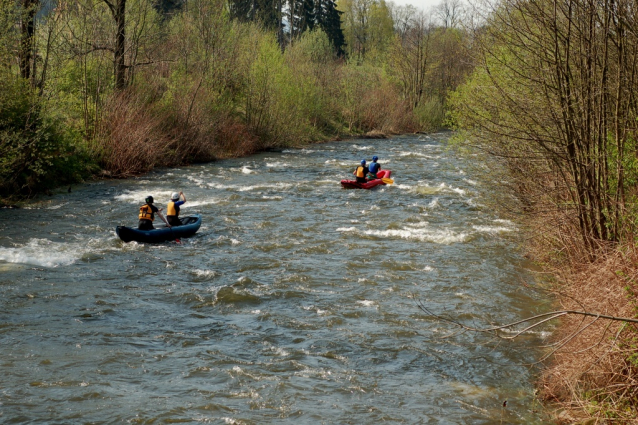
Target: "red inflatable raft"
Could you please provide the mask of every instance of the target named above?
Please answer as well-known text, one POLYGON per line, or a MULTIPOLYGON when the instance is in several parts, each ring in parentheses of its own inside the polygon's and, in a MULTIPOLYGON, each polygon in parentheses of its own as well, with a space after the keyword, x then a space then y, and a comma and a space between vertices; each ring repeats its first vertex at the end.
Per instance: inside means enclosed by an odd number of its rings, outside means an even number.
POLYGON ((382 179, 385 178, 390 178, 391 174, 391 170, 382 170, 377 173, 377 179, 369 180, 365 183, 359 183, 355 180, 342 180, 341 183, 342 186, 347 189, 370 189, 379 185, 386 185, 382 179))

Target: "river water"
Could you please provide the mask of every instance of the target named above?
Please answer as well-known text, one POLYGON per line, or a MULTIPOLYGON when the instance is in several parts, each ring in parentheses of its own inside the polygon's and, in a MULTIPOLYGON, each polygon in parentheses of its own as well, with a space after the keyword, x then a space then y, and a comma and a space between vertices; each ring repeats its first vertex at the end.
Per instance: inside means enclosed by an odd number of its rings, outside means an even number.
POLYGON ((351 140, 155 172, 133 180, 92 182, 36 201, 22 209, 0 210, 0 423, 192 423, 247 424, 282 423, 307 424, 446 424, 543 423, 533 396, 533 375, 525 365, 539 358, 540 335, 495 345, 473 332, 446 337, 456 330, 427 316, 416 306, 416 300, 470 324, 505 323, 543 310, 520 283, 532 279, 518 248, 521 230, 483 202, 493 185, 471 174, 470 157, 462 157, 446 148, 447 133, 380 140, 351 140), (183 190, 188 198, 181 214, 202 213, 204 223, 195 237, 157 245, 120 242, 114 231, 117 224, 136 225, 138 207, 149 194, 164 208, 171 192, 183 190), (392 170, 395 184, 370 190, 343 190, 338 181, 349 177, 360 160, 378 154, 383 168, 392 170))

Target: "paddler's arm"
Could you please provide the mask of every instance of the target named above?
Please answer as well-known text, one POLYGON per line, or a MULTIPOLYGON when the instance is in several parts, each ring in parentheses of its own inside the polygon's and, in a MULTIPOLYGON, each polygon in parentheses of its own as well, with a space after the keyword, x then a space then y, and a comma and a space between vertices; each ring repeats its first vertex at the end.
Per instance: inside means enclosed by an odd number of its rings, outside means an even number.
POLYGON ((160 209, 158 209, 157 213, 158 215, 166 225, 170 228, 173 228, 172 227, 168 222, 166 219, 161 213, 162 210, 160 209))
POLYGON ((180 190, 180 194, 183 199, 183 202, 186 202, 186 198, 183 192, 181 191, 180 190))

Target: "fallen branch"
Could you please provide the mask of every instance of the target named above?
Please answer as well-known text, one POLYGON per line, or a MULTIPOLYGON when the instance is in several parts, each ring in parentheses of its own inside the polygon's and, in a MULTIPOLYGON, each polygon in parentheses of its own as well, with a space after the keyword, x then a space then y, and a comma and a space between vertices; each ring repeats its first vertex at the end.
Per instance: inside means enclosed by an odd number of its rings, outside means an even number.
POLYGON ((427 307, 419 300, 415 297, 417 305, 421 310, 430 316, 435 318, 441 321, 453 324, 467 331, 485 333, 489 333, 503 339, 514 339, 524 333, 547 322, 562 316, 569 315, 578 315, 588 317, 595 317, 594 321, 585 326, 585 328, 580 329, 577 333, 583 330, 599 319, 604 319, 612 321, 619 321, 629 323, 638 323, 638 319, 629 318, 605 315, 583 311, 569 310, 564 310, 554 311, 537 315, 514 322, 498 326, 487 328, 477 328, 468 326, 453 319, 435 313, 427 307), (517 332, 512 336, 502 336, 497 334, 497 331, 512 328, 515 326, 533 321, 537 321, 536 322, 517 332))

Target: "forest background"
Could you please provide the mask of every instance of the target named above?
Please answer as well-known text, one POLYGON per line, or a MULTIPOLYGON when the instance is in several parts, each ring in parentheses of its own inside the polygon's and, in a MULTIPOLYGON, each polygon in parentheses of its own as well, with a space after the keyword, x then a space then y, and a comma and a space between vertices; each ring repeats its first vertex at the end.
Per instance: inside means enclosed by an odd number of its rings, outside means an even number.
POLYGON ((438 128, 444 122, 447 93, 459 84, 470 68, 463 55, 468 34, 443 19, 410 6, 398 6, 379 0, 323 0, 84 0, 74 1, 0 0, 0 193, 4 196, 29 195, 91 176, 126 177, 146 172, 155 167, 201 162, 263 150, 374 132, 378 135, 438 128))
POLYGON ((517 197, 510 209, 531 225, 526 249, 547 274, 545 291, 550 291, 563 309, 551 317, 563 320, 546 348, 538 395, 567 409, 560 414, 565 423, 592 417, 595 423, 638 423, 638 327, 624 319, 637 316, 638 275, 635 230, 638 218, 638 4, 630 0, 478 0, 467 6, 459 0, 444 0, 428 12, 379 0, 85 0, 70 1, 0 0, 0 193, 4 199, 35 194, 94 176, 128 177, 159 167, 199 162, 356 135, 376 135, 431 130, 446 125, 457 129, 457 144, 496 157, 498 166, 489 170, 492 180, 508 186, 517 197))

